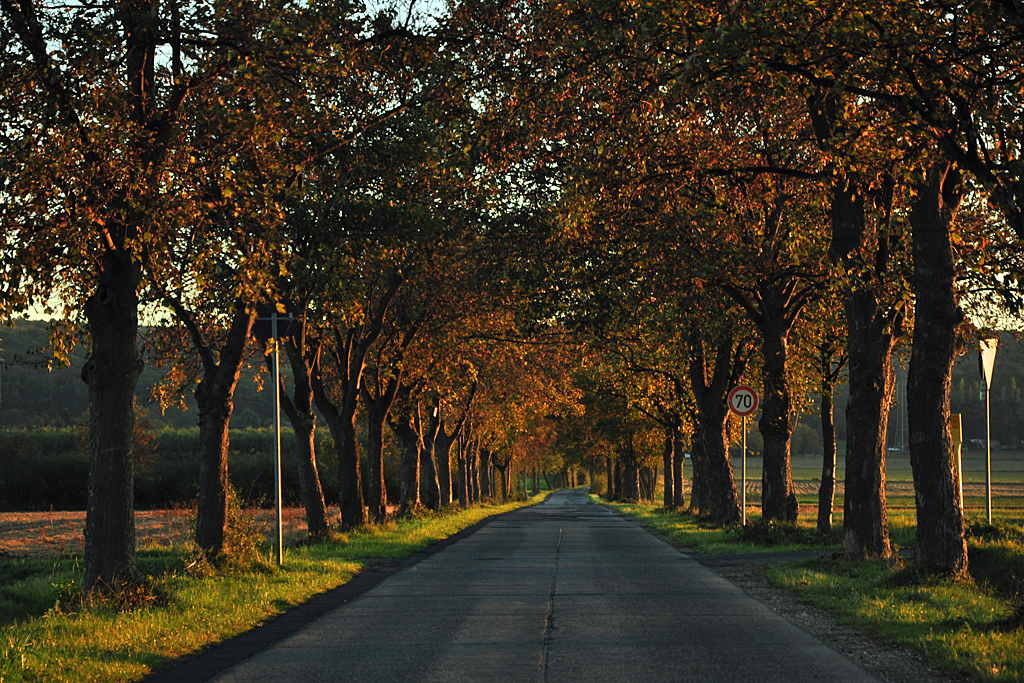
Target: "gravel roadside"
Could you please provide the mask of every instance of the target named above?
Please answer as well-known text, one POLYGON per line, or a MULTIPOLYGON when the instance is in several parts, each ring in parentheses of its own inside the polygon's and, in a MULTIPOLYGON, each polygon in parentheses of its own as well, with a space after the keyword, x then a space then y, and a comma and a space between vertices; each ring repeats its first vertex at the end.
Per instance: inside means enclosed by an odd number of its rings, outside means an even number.
POLYGON ((662 532, 624 514, 625 519, 637 524, 749 593, 755 598, 788 620, 847 656, 859 665, 887 683, 965 683, 972 680, 970 676, 946 672, 926 661, 920 653, 907 647, 894 644, 849 626, 840 624, 829 614, 801 601, 796 591, 771 585, 765 577, 765 569, 772 563, 795 562, 820 556, 820 551, 734 554, 712 554, 696 552, 683 546, 662 532))
MULTIPOLYGON (((771 585, 765 577, 765 570, 769 562, 778 560, 766 557, 759 561, 740 561, 733 563, 702 563, 790 621, 842 653, 873 674, 890 683, 962 683, 972 680, 969 676, 948 673, 927 662, 920 653, 905 647, 889 643, 877 637, 838 623, 828 614, 800 601, 794 591, 771 585)), ((700 562, 701 557, 694 554, 700 562)))

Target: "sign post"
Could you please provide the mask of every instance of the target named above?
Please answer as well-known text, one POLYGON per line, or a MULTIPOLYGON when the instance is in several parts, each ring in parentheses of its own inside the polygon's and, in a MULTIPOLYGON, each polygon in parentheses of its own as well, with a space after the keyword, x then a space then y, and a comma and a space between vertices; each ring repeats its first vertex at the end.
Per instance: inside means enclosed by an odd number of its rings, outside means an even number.
POLYGON ((742 454, 741 477, 742 481, 741 490, 742 523, 745 527, 747 519, 746 502, 746 418, 757 410, 759 403, 758 395, 751 387, 744 385, 737 385, 728 394, 727 401, 730 411, 742 418, 742 454))
POLYGON ((994 362, 999 339, 997 338, 980 339, 979 358, 980 368, 984 385, 984 393, 986 413, 986 502, 988 523, 992 523, 991 465, 991 440, 990 417, 990 392, 994 362))
POLYGON ((274 451, 275 469, 274 477, 276 522, 274 543, 277 566, 281 566, 283 562, 282 486, 281 479, 280 399, 280 379, 279 352, 280 338, 290 336, 290 326, 295 318, 290 311, 286 313, 285 306, 279 302, 266 307, 262 306, 257 307, 258 315, 253 330, 254 334, 265 339, 268 331, 273 354, 274 412, 275 447, 274 451), (279 330, 279 321, 285 324, 285 332, 279 330), (269 330, 259 323, 269 323, 269 330))

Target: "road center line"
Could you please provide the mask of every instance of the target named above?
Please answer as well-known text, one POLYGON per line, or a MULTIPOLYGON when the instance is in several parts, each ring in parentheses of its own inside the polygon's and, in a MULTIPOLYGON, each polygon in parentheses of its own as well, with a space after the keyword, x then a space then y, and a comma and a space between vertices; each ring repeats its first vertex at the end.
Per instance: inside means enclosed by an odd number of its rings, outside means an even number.
POLYGON ((561 541, 562 539, 562 529, 560 526, 556 550, 555 563, 552 574, 549 595, 549 599, 544 631, 543 636, 543 645, 539 679, 540 683, 546 683, 547 663, 550 642, 551 640, 551 632, 554 628, 554 619, 553 614, 557 575, 559 565, 561 541))

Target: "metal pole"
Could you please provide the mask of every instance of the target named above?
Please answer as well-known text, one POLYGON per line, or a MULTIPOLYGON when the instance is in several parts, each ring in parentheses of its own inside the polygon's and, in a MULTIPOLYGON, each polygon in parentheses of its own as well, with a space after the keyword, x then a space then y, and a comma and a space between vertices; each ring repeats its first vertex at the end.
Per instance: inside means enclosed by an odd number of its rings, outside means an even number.
POLYGON ((991 478, 991 441, 990 418, 990 393, 987 380, 985 382, 986 418, 986 491, 987 513, 988 524, 992 524, 992 501, 991 478))
POLYGON ((276 514, 276 530, 275 541, 276 561, 278 566, 282 565, 283 545, 282 518, 281 456, 280 431, 280 387, 279 346, 277 317, 276 310, 271 317, 274 359, 274 409, 275 445, 275 492, 276 514))
POLYGON ((742 463, 741 467, 742 489, 742 495, 741 495, 743 515, 742 516, 742 523, 744 527, 747 522, 746 489, 746 456, 747 452, 746 443, 746 416, 742 416, 742 463))
POLYGON ((957 463, 959 475, 959 498, 961 513, 964 509, 963 496, 963 479, 962 456, 963 445, 960 442, 957 446, 957 463))

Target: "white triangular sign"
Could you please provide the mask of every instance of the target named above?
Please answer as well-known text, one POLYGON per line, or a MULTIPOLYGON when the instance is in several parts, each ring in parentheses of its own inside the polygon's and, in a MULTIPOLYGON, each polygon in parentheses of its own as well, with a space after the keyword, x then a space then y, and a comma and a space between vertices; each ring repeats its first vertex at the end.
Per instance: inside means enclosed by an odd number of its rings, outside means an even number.
POLYGON ((991 389, 994 361, 998 344, 998 338, 980 339, 980 358, 982 374, 985 380, 987 388, 991 389))

